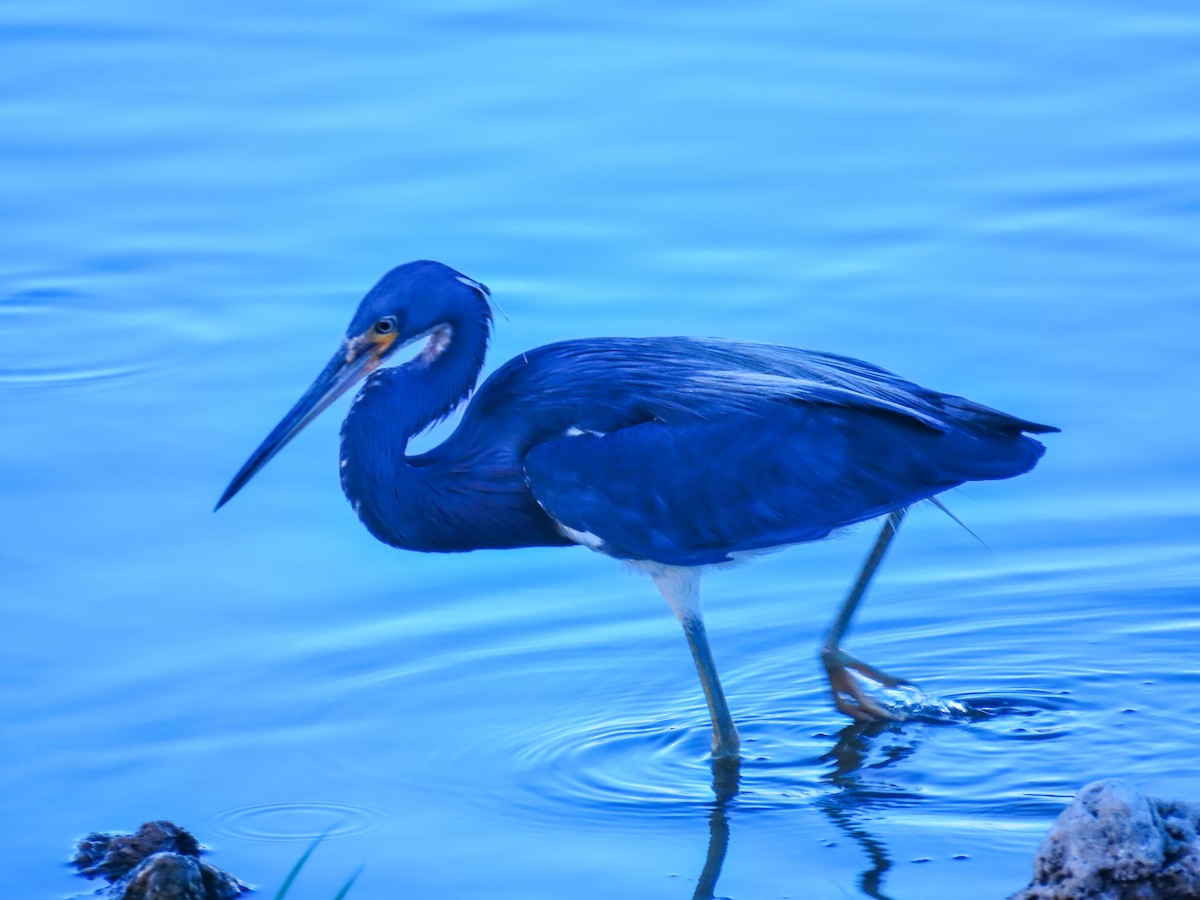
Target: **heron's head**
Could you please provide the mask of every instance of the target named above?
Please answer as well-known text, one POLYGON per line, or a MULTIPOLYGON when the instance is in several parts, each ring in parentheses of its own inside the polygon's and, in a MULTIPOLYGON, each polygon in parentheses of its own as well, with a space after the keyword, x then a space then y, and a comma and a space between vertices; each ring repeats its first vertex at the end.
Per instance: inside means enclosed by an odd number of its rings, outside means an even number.
POLYGON ((426 344, 410 364, 426 366, 436 361, 450 345, 456 332, 468 324, 483 325, 483 345, 491 321, 489 288, 440 263, 431 261, 416 261, 399 266, 389 272, 364 296, 336 353, 302 397, 272 431, 235 476, 217 504, 217 510, 234 496, 273 456, 335 400, 403 348, 426 339, 426 344))
POLYGON ((487 287, 438 262, 418 261, 399 266, 386 274, 364 297, 347 330, 345 348, 348 356, 370 358, 363 375, 372 370, 398 350, 426 338, 430 340, 418 360, 429 362, 436 358, 452 338, 454 332, 465 319, 483 319, 490 323, 489 292, 487 287))

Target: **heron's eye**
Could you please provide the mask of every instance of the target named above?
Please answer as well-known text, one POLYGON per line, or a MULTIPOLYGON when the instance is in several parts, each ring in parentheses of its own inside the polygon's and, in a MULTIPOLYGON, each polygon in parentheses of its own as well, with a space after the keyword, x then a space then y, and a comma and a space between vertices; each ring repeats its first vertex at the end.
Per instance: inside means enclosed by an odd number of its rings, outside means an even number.
POLYGON ((397 328, 397 323, 394 317, 389 316, 381 319, 374 324, 373 329, 376 334, 384 335, 392 333, 397 328))

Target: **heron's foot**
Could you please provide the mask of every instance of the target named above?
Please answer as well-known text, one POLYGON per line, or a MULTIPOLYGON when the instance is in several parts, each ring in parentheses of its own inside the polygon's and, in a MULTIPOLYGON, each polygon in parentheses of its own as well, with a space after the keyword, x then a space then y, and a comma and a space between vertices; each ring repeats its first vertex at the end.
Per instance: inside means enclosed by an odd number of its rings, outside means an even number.
POLYGON ((821 659, 826 671, 834 702, 840 711, 858 722, 901 721, 905 716, 883 706, 880 701, 869 693, 860 680, 851 674, 852 670, 884 688, 912 687, 911 682, 891 675, 854 657, 838 646, 826 646, 822 648, 821 659))

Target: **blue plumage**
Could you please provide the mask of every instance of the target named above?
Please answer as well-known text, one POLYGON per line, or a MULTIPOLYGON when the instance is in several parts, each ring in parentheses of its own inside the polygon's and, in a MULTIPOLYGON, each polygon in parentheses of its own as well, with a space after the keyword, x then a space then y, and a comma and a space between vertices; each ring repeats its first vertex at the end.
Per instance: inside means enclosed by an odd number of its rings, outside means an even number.
MULTIPOLYGON (((451 437, 428 453, 407 456, 409 439, 446 415, 470 394, 482 367, 492 321, 487 287, 439 263, 424 261, 399 267, 386 275, 361 302, 342 345, 314 384, 234 478, 218 506, 225 502, 300 429, 354 382, 367 379, 342 427, 341 485, 360 518, 378 539, 406 549, 443 552, 582 543, 618 558, 646 562, 686 627, 701 620, 687 570, 753 552, 823 538, 833 530, 890 513, 896 512, 966 481, 1012 477, 1033 468, 1045 448, 1028 435, 1057 430, 914 384, 869 363, 830 354, 764 344, 697 338, 597 338, 546 345, 511 359, 480 386, 451 437), (379 368, 397 349, 422 338, 427 341, 417 358, 397 367, 379 368)), ((715 677, 700 628, 688 631, 719 731, 720 706, 708 686, 715 677)))
POLYGON ((717 421, 674 426, 655 421, 633 426, 603 437, 582 436, 538 444, 527 457, 526 471, 533 494, 558 522, 603 539, 602 551, 626 559, 647 559, 671 565, 692 566, 724 562, 739 554, 824 538, 832 531, 907 506, 973 478, 1004 478, 1028 470, 1041 454, 1041 445, 1021 435, 984 435, 957 428, 938 431, 898 416, 799 402, 766 414, 738 413, 717 421))
POLYGON ((1045 431, 1045 427, 925 389, 863 362, 785 347, 693 338, 598 338, 552 344, 516 357, 481 385, 455 433, 439 448, 410 460, 402 455, 403 442, 445 411, 440 404, 418 412, 420 391, 410 380, 425 373, 404 366, 371 374, 344 427, 344 489, 368 526, 381 540, 410 550, 447 551, 565 543, 555 522, 598 536, 611 556, 693 566, 729 560, 729 554, 818 539, 834 530, 916 502, 968 480, 1010 477, 1030 469, 1043 449, 1021 430, 1045 431))

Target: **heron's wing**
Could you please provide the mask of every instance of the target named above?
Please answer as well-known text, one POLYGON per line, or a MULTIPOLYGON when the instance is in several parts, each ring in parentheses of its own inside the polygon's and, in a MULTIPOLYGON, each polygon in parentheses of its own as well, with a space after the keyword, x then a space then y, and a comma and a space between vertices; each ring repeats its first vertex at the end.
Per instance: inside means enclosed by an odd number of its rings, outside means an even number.
POLYGON ((872 364, 847 357, 775 345, 707 338, 668 337, 664 338, 592 338, 548 345, 518 356, 501 368, 482 386, 466 418, 469 430, 471 419, 494 412, 497 418, 530 422, 543 420, 559 430, 564 419, 584 430, 610 431, 651 419, 678 424, 742 414, 759 414, 803 402, 890 413, 939 431, 967 424, 1008 433, 1056 431, 957 397, 924 388, 872 364))
POLYGON ((963 398, 926 388, 871 363, 841 355, 777 345, 710 338, 654 339, 646 339, 655 355, 662 351, 652 343, 657 340, 674 341, 688 349, 682 355, 687 362, 680 378, 686 388, 711 402, 760 412, 764 400, 828 404, 855 409, 872 410, 899 415, 940 431, 963 427, 980 428, 1009 434, 1057 432, 1057 428, 1025 420, 963 398))
POLYGON ((814 403, 794 403, 771 408, 769 414, 736 414, 715 421, 678 424, 659 421, 645 422, 604 434, 584 433, 540 443, 526 455, 525 474, 534 497, 570 538, 617 557, 682 565, 724 562, 739 554, 822 538, 837 529, 921 500, 968 480, 1011 477, 1032 467, 1043 451, 1042 444, 1017 432, 1007 434, 951 425, 937 430, 911 418, 885 412, 814 403))

